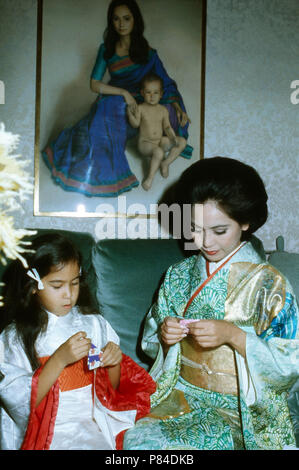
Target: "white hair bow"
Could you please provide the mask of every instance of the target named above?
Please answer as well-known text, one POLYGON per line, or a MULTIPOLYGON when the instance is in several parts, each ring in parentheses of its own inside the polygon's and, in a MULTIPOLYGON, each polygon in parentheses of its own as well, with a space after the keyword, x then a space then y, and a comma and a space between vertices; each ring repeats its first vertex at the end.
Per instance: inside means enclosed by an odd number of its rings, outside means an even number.
POLYGON ((44 286, 38 273, 36 269, 34 268, 31 269, 33 270, 29 270, 27 271, 27 275, 36 281, 37 281, 39 290, 43 290, 44 288, 44 286))

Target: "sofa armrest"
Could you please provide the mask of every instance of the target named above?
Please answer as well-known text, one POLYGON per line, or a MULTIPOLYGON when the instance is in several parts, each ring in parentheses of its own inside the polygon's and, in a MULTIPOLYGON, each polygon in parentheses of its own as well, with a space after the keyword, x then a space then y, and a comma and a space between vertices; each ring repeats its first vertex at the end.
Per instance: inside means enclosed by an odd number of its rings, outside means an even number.
POLYGON ((299 296, 299 253, 291 253, 284 250, 284 240, 282 236, 278 236, 276 240, 276 246, 277 250, 270 253, 268 260, 270 264, 271 264, 281 272, 289 281, 292 286, 298 302, 299 296))

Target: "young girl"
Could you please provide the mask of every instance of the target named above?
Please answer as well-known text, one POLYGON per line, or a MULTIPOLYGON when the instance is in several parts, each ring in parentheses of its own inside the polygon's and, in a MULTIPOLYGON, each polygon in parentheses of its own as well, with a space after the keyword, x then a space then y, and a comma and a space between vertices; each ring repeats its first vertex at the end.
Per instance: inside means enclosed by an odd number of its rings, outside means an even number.
POLYGON ((57 449, 61 450, 88 449, 115 449, 115 438, 118 434, 117 446, 121 446, 122 431, 133 425, 135 419, 146 410, 146 402, 142 412, 139 408, 138 398, 134 403, 138 387, 147 394, 154 390, 154 384, 145 371, 127 357, 122 355, 117 334, 103 317, 92 313, 89 292, 82 272, 80 255, 68 240, 57 234, 47 234, 35 239, 32 246, 34 254, 28 257, 29 270, 16 261, 11 272, 5 299, 6 327, 0 336, 0 355, 1 449, 57 449), (87 368, 87 357, 90 351, 95 355, 98 351, 100 367, 94 370, 87 368), (128 381, 134 373, 141 373, 143 382, 131 391, 128 381), (127 380, 125 389, 121 386, 123 379, 127 380))
POLYGON ((169 268, 159 294, 157 303, 148 314, 142 343, 145 351, 156 360, 150 374, 157 380, 157 391, 151 396, 152 412, 126 432, 124 443, 124 449, 217 449, 221 450, 240 449, 279 449, 294 444, 294 434, 287 403, 287 392, 298 377, 299 363, 298 355, 299 347, 298 310, 292 289, 282 274, 263 260, 253 247, 251 235, 267 220, 267 195, 262 180, 253 168, 236 160, 222 157, 200 160, 185 171, 178 184, 178 198, 182 204, 192 204, 192 221, 191 228, 194 242, 201 252, 169 268))

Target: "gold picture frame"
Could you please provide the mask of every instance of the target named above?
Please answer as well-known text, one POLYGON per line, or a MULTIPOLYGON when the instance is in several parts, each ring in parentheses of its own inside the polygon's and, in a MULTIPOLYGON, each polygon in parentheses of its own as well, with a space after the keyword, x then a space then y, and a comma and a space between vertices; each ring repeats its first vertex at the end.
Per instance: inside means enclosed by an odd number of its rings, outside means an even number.
MULTIPOLYGON (((75 124, 89 109, 97 96, 89 90, 89 78, 104 31, 107 8, 110 0, 90 0, 87 12, 86 3, 76 0, 38 0, 37 64, 36 79, 36 102, 35 131, 34 216, 70 217, 142 217, 156 217, 155 207, 164 191, 177 179, 185 168, 198 159, 204 158, 205 69, 206 33, 206 0, 138 0, 145 22, 145 36, 152 47, 158 50, 159 55, 169 74, 176 82, 185 102, 187 112, 191 119, 189 138, 194 150, 193 157, 189 161, 180 157, 173 163, 177 165, 168 179, 163 179, 158 175, 155 187, 146 193, 140 186, 117 197, 89 197, 64 190, 54 183, 42 157, 42 151, 48 141, 56 135, 65 127, 75 124), (160 8, 165 18, 162 23, 166 27, 161 29, 156 11, 160 8), (85 35, 87 23, 91 32, 86 40, 85 35), (101 18, 98 26, 96 18, 101 18), (96 4, 98 11, 93 10, 96 4), (185 14, 182 18, 182 7, 185 14), (188 108, 193 108, 191 114, 188 108), (176 40, 180 46, 176 47, 176 40)), ((139 161, 129 153, 128 159, 130 164, 142 166, 139 161)))

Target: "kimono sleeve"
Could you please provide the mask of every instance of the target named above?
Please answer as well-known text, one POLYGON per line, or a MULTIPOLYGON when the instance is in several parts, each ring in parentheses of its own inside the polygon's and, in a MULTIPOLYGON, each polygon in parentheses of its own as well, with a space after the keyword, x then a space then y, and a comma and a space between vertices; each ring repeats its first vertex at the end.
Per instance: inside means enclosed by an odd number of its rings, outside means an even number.
POLYGON ((299 371, 299 351, 298 308, 295 297, 291 291, 287 291, 285 301, 283 308, 280 312, 272 321, 269 328, 260 337, 252 333, 247 333, 246 344, 246 360, 248 365, 250 376, 257 394, 257 401, 262 396, 263 390, 269 387, 278 392, 289 389, 294 383, 298 377, 299 371))
POLYGON ((171 279, 172 267, 170 267, 167 272, 163 283, 160 288, 157 301, 151 308, 146 318, 144 329, 144 332, 141 345, 143 350, 147 353, 149 357, 155 359, 158 353, 160 346, 160 340, 159 333, 160 327, 166 317, 171 316, 176 316, 171 302, 171 279))
POLYGON ((163 396, 166 388, 170 392, 172 379, 176 381, 179 369, 180 346, 179 342, 170 346, 166 355, 164 353, 160 336, 160 327, 166 317, 171 316, 177 316, 175 307, 173 300, 176 290, 176 281, 178 281, 174 267, 170 267, 166 274, 164 282, 160 289, 157 303, 151 309, 146 319, 145 327, 141 345, 147 355, 154 359, 154 363, 150 370, 150 374, 155 381, 161 380, 163 384, 167 383, 166 387, 162 386, 157 392, 151 399, 155 400, 161 397, 161 392, 163 396))
POLYGON ((0 335, 0 405, 2 409, 0 412, 1 416, 0 447, 3 449, 16 449, 20 447, 26 430, 30 412, 31 387, 33 372, 29 370, 21 364, 22 352, 15 341, 13 351, 8 346, 6 340, 6 334, 0 335))
POLYGON ((9 417, 13 420, 17 427, 25 432, 27 425, 30 412, 31 388, 33 374, 15 365, 2 362, 0 364, 0 401, 2 406, 9 417))

